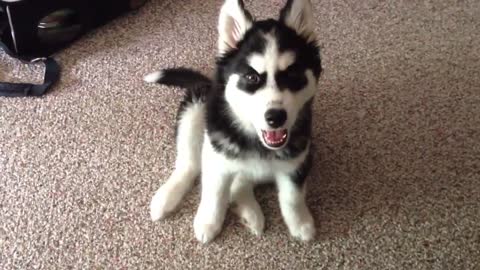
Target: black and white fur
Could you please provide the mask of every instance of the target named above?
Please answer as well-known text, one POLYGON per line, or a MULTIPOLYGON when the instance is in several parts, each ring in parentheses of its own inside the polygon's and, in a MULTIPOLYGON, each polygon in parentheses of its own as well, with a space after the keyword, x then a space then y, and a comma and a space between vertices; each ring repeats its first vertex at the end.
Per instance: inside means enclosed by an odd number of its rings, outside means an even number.
POLYGON ((195 237, 204 244, 213 239, 220 232, 230 201, 236 205, 234 210, 244 221, 254 234, 261 235, 264 229, 264 216, 252 190, 256 184, 274 181, 278 188, 281 212, 291 235, 300 240, 312 240, 315 234, 314 220, 305 202, 305 179, 311 166, 310 143, 312 115, 311 109, 321 70, 320 53, 315 41, 314 26, 311 3, 307 0, 289 0, 281 11, 279 20, 254 21, 241 0, 226 0, 220 12, 218 29, 219 33, 217 68, 215 78, 211 80, 197 72, 186 69, 169 69, 147 75, 145 81, 186 88, 187 94, 178 111, 176 135, 177 153, 175 168, 168 180, 158 189, 151 202, 151 219, 156 220, 163 219, 178 206, 187 192, 191 189, 196 178, 201 175, 201 200, 194 222, 195 237))

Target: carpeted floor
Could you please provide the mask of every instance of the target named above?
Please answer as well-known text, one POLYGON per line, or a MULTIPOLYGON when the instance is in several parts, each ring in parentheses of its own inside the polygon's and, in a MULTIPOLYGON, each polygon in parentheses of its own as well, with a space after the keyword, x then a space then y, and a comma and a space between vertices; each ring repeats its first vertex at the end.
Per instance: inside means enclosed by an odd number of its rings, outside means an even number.
MULTIPOLYGON (((56 57, 64 68, 61 80, 45 98, 0 98, 0 269, 431 269, 480 269, 480 1, 352 1, 314 0, 325 70, 316 99, 314 125, 316 156, 310 179, 308 202, 313 211, 318 229, 317 241, 308 244, 292 241, 281 218, 274 187, 262 187, 256 191, 267 218, 265 235, 259 239, 252 236, 231 213, 228 217, 223 231, 214 243, 203 247, 194 240, 192 224, 199 197, 197 186, 179 211, 165 222, 151 223, 148 206, 153 193, 171 172, 174 159, 173 127, 177 104, 182 94, 179 90, 144 84, 142 76, 154 70, 170 66, 190 66, 211 74, 215 53, 217 15, 221 1, 153 1, 142 9, 89 34, 56 57)), ((0 81, 40 81, 42 68, 25 66, 0 52, 0 81)), ((247 6, 260 18, 277 14, 279 0, 246 1, 247 6)))

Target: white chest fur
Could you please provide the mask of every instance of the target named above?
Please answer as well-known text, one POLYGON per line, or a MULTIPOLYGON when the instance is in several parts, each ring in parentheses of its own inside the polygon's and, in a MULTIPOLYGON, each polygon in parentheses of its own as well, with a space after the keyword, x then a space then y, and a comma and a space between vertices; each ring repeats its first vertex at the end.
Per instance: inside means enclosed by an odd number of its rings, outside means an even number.
POLYGON ((227 158, 224 154, 216 152, 210 142, 210 141, 206 135, 202 150, 202 169, 220 171, 225 174, 231 175, 242 174, 247 179, 258 183, 270 181, 279 174, 292 174, 302 163, 306 157, 309 149, 307 147, 305 151, 295 158, 286 160, 268 159, 263 158, 256 154, 243 158, 239 158, 233 159, 227 158))

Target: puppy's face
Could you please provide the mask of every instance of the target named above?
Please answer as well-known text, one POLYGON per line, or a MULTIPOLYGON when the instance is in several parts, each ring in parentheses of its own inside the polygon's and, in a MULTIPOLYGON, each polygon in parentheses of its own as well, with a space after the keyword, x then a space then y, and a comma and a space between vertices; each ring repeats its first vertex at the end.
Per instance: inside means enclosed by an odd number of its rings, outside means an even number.
POLYGON ((314 42, 313 30, 313 19, 311 15, 311 6, 308 0, 298 0, 288 1, 286 6, 282 9, 280 19, 254 22, 240 0, 226 0, 220 16, 220 36, 219 47, 221 55, 220 60, 225 65, 222 74, 226 85, 225 92, 225 97, 241 128, 252 134, 256 134, 266 148, 277 150, 282 148, 288 143, 290 131, 295 124, 300 110, 314 95, 316 91, 318 78, 321 71, 320 57, 318 49, 314 42), (232 25, 221 25, 230 20, 232 25))

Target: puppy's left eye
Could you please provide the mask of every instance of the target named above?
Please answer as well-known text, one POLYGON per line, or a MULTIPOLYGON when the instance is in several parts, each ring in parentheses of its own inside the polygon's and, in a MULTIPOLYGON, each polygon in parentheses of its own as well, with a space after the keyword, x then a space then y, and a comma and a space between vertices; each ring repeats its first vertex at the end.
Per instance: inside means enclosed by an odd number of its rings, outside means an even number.
POLYGON ((259 75, 254 73, 249 73, 251 74, 246 74, 245 77, 249 84, 258 84, 260 81, 260 77, 259 75))

